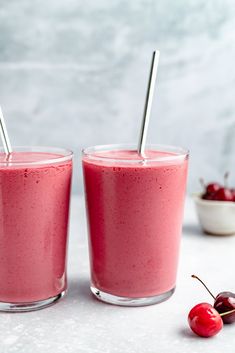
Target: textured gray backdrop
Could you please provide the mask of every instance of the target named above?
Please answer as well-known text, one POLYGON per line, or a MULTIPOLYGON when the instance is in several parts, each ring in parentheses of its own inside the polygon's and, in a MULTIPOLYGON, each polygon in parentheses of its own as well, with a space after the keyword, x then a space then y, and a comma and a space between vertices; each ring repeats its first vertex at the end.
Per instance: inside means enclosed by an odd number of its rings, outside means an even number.
MULTIPOLYGON (((142 112, 151 53, 154 48, 161 49, 161 59, 148 141, 187 146, 191 151, 191 159, 188 191, 198 190, 198 176, 221 179, 224 170, 231 170, 231 183, 235 182, 235 166, 233 162, 235 153, 235 6, 234 0, 104 0, 44 0, 0 0, 0 99, 7 121, 12 142, 16 145, 35 144, 71 147, 76 153, 75 170, 80 169, 79 154, 82 147, 95 144, 136 141, 142 112)), ((82 180, 76 171, 73 190, 81 191, 82 180)))

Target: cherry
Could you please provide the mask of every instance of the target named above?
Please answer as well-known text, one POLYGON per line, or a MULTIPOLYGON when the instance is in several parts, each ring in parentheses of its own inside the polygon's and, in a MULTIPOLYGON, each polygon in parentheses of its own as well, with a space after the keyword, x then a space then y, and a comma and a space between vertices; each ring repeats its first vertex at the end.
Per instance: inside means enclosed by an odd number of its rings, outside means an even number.
POLYGON ((230 324, 234 322, 235 322, 235 311, 232 310, 235 310, 235 294, 231 292, 227 291, 226 291, 218 294, 215 299, 214 308, 220 313, 231 311, 231 313, 226 315, 222 316, 223 322, 226 324, 230 324))
POLYGON ((209 200, 214 200, 214 196, 217 191, 221 188, 221 185, 215 182, 208 184, 207 186, 202 178, 199 178, 200 182, 204 190, 204 192, 202 196, 202 199, 209 200))
POLYGON ((234 188, 230 189, 230 190, 233 196, 233 200, 235 203, 235 189, 234 188))
POLYGON ((213 298, 215 300, 214 304, 214 308, 219 312, 222 317, 223 322, 226 324, 230 324, 234 322, 235 322, 235 293, 229 292, 230 291, 225 291, 220 293, 215 297, 202 280, 198 277, 194 275, 191 276, 196 279, 202 283, 202 284, 213 298))
POLYGON ((223 323, 222 319, 220 315, 212 305, 207 303, 200 303, 193 307, 189 313, 188 317, 188 321, 189 325, 193 332, 202 337, 210 337, 216 335, 222 328, 223 327, 223 323))
POLYGON ((214 198, 214 194, 206 193, 205 192, 202 196, 202 199, 207 200, 216 200, 214 198))
POLYGON ((211 183, 207 185, 206 189, 206 193, 209 194, 213 194, 217 192, 221 187, 222 186, 218 183, 214 182, 215 183, 211 183))
POLYGON ((214 194, 214 198, 212 199, 219 201, 233 201, 234 197, 233 199, 233 194, 230 189, 223 187, 222 187, 214 194))

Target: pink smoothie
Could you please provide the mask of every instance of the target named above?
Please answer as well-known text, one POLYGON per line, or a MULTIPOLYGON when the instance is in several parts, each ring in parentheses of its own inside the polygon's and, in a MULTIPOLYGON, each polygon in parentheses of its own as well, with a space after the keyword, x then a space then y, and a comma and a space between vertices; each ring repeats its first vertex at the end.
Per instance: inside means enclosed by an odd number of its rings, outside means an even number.
POLYGON ((5 155, 0 153, 0 284, 0 302, 33 302, 55 296, 66 289, 66 255, 68 220, 72 164, 71 159, 66 161, 60 161, 61 155, 41 152, 14 152, 11 161, 8 165, 4 164, 5 155), (30 162, 37 162, 37 164, 30 164, 30 162))
POLYGON ((154 296, 167 292, 175 287, 182 222, 184 200, 187 171, 187 156, 178 156, 172 153, 151 150, 146 152, 146 157, 153 160, 142 163, 137 161, 141 159, 135 151, 108 151, 96 153, 96 159, 85 155, 83 159, 84 177, 86 193, 89 234, 91 274, 91 285, 104 292, 118 296, 138 298, 154 296))

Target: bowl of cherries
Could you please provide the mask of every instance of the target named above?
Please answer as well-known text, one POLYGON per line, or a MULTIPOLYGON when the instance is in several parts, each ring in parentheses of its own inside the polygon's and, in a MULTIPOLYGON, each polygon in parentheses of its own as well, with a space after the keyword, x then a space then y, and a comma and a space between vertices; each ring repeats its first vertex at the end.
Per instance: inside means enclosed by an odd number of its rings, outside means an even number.
POLYGON ((216 235, 230 235, 235 234, 235 189, 228 187, 228 173, 225 173, 224 178, 224 186, 216 182, 212 182, 207 184, 206 185, 202 179, 200 179, 203 188, 203 192, 194 196, 194 199, 199 221, 205 233, 216 235))

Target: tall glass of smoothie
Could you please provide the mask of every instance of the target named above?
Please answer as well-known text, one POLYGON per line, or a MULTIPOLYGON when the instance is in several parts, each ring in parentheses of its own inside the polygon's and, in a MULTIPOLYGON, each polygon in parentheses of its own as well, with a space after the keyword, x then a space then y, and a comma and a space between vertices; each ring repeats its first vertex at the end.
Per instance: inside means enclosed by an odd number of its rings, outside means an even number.
POLYGON ((2 150, 0 154, 0 279, 0 311, 27 311, 40 309, 53 303, 63 296, 67 288, 66 271, 66 261, 71 177, 72 173, 72 152, 64 149, 45 147, 16 147, 8 160, 2 150))
POLYGON ((119 305, 134 306, 148 305, 160 302, 170 297, 175 289, 184 204, 188 162, 188 152, 180 148, 160 145, 153 145, 147 146, 144 160, 136 151, 136 147, 131 145, 108 145, 86 148, 83 152, 83 165, 88 224, 91 277, 91 290, 98 299, 110 303, 119 305))

